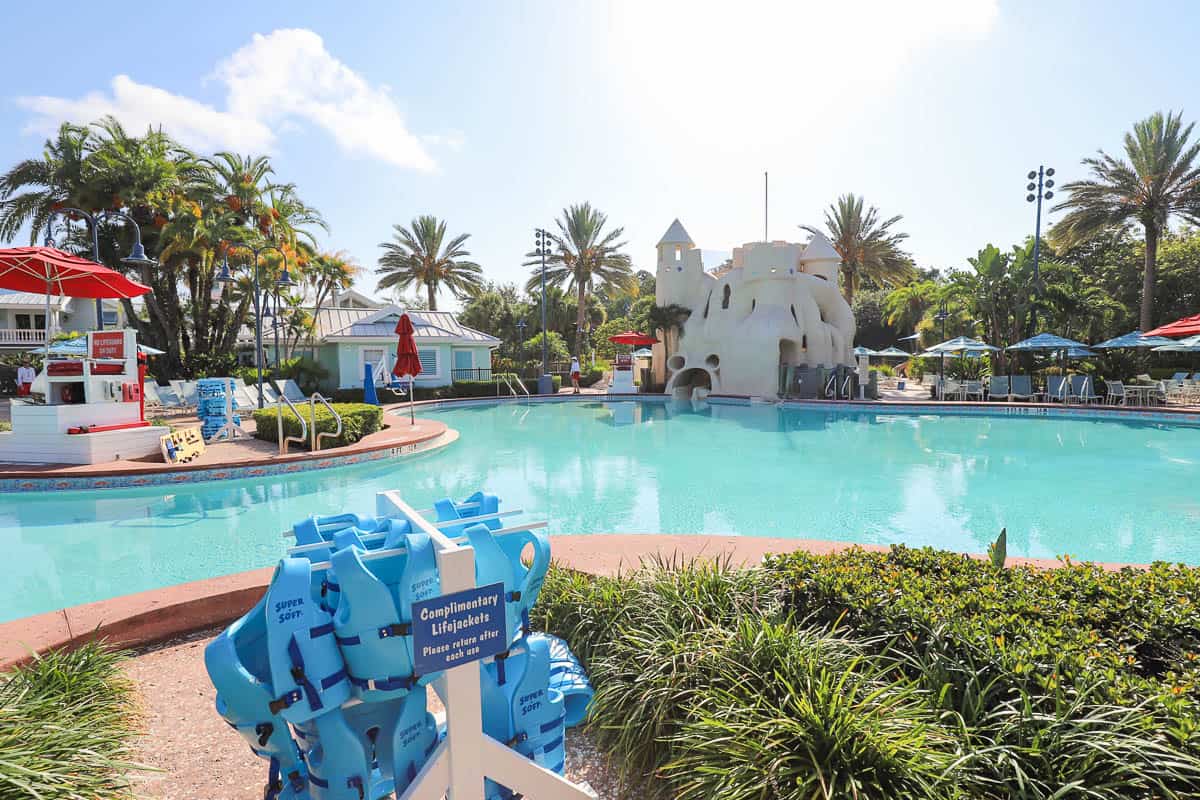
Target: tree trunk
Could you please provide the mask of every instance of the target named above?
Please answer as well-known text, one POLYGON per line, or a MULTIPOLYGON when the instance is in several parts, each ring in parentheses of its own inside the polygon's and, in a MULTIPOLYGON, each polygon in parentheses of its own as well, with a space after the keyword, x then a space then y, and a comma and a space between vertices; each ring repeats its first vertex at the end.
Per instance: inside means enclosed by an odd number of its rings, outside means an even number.
POLYGON ((1145 225, 1145 254, 1143 284, 1140 312, 1140 328, 1143 332, 1151 330, 1154 326, 1154 295, 1156 284, 1156 265, 1157 247, 1159 232, 1156 226, 1150 225, 1145 225))
POLYGON ((584 334, 584 325, 586 318, 586 307, 587 297, 586 284, 577 281, 577 311, 575 345, 574 355, 581 358, 583 354, 581 345, 584 334))
POLYGON ((436 286, 432 283, 426 283, 428 302, 428 307, 430 311, 437 311, 436 294, 436 286))
POLYGON ((854 289, 853 270, 849 265, 843 264, 842 269, 843 286, 842 287, 843 295, 847 303, 852 306, 854 297, 854 289))

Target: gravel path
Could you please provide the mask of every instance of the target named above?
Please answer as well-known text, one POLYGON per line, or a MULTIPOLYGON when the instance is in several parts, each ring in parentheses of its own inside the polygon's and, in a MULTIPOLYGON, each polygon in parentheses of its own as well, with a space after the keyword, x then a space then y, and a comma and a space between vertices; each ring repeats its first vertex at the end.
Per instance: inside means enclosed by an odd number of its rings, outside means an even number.
MULTIPOLYGON (((210 631, 175 640, 136 655, 125 668, 140 690, 146 732, 138 747, 138 761, 154 770, 134 776, 136 796, 145 800, 261 800, 267 762, 252 755, 242 739, 222 721, 213 708, 215 694, 203 666, 203 649, 216 632, 210 631)), ((573 781, 588 781, 602 800, 632 800, 640 794, 621 790, 615 771, 593 744, 587 733, 568 731, 566 775, 573 781)), ((431 711, 442 710, 436 696, 430 689, 431 711)))

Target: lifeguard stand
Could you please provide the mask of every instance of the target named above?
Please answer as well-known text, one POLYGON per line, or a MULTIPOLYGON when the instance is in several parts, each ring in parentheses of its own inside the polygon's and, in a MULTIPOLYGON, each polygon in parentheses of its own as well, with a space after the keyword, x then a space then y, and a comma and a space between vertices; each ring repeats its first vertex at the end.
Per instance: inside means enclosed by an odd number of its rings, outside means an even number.
POLYGON ((131 330, 95 331, 87 333, 87 349, 85 358, 48 357, 32 386, 30 397, 13 399, 11 407, 12 432, 0 434, 0 462, 86 464, 148 456, 159 452, 162 430, 145 422, 142 392, 144 369, 139 359, 135 332, 131 330))

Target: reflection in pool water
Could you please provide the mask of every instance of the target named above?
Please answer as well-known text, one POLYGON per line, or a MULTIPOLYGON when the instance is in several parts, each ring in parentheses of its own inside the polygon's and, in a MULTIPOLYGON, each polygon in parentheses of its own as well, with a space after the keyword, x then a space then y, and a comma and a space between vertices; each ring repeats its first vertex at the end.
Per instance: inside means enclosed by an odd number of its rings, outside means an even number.
POLYGON ((1003 526, 1009 529, 1009 555, 1139 562, 1162 559, 1200 564, 1200 428, 1077 419, 916 415, 912 413, 632 402, 481 405, 432 412, 464 435, 445 449, 411 458, 294 475, 154 488, 0 495, 0 543, 11 564, 13 588, 0 620, 137 591, 270 565, 284 552, 280 532, 302 516, 351 509, 370 512, 376 491, 397 488, 420 508, 443 496, 462 497, 481 487, 501 496, 506 508, 519 507, 551 521, 551 533, 657 532, 738 534, 937 546, 949 550, 981 552, 1003 526))

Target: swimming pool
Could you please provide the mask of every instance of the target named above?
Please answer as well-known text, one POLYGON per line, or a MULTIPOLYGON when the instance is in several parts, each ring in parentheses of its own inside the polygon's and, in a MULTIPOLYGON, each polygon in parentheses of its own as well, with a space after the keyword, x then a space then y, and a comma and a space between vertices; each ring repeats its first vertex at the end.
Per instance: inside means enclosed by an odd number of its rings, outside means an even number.
POLYGON ((550 533, 710 533, 928 545, 956 551, 982 552, 1002 527, 1008 527, 1010 555, 1141 563, 1159 559, 1200 564, 1200 427, 1111 420, 922 414, 900 409, 779 408, 775 406, 710 405, 700 409, 660 401, 462 404, 424 412, 463 433, 447 448, 408 458, 291 475, 159 487, 0 494, 0 546, 9 566, 9 601, 0 612, 2 621, 74 604, 271 565, 286 546, 279 532, 310 513, 373 509, 376 491, 397 488, 418 508, 444 496, 460 498, 481 487, 502 497, 505 508, 519 507, 551 521, 550 533))

